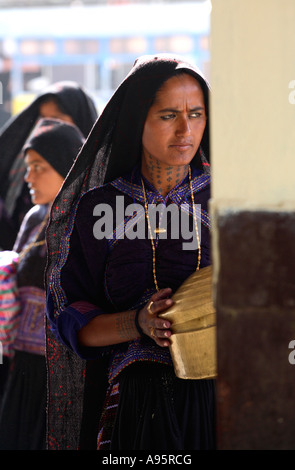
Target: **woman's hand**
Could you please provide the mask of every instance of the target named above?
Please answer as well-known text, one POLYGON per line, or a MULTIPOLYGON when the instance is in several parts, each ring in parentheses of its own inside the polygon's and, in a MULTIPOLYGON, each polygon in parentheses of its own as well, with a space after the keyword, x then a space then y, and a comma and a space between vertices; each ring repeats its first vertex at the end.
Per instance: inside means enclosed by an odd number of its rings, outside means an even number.
MULTIPOLYGON (((95 317, 79 330, 77 334, 79 343, 83 346, 92 347, 96 347, 113 345, 132 340, 138 338, 138 329, 135 322, 136 314, 136 310, 129 310, 122 312, 100 314, 95 317)), ((172 333, 170 329, 171 323, 167 320, 159 318, 158 314, 171 306, 174 302, 170 298, 172 291, 169 287, 161 290, 153 295, 147 304, 138 312, 137 321, 140 328, 144 334, 150 337, 160 346, 169 346, 169 339, 172 333)))
POLYGON ((173 291, 169 288, 165 288, 154 294, 149 301, 140 311, 138 315, 138 323, 144 334, 152 338, 159 346, 166 347, 170 345, 169 339, 172 333, 170 329, 172 323, 167 320, 158 317, 158 314, 165 310, 173 304, 173 301, 170 297, 173 291))

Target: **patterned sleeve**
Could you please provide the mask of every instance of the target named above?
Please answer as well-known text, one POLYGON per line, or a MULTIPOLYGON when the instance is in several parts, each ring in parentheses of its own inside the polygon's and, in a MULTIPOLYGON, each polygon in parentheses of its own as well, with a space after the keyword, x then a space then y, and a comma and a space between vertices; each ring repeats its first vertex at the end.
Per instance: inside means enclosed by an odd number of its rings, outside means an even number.
POLYGON ((84 203, 83 198, 76 215, 74 228, 67 242, 66 236, 63 241, 66 253, 64 261, 54 275, 54 279, 50 282, 47 294, 47 314, 51 328, 56 337, 64 344, 69 347, 81 357, 88 359, 97 357, 110 348, 94 348, 82 347, 77 340, 77 333, 84 326, 88 324, 90 320, 106 311, 106 302, 104 292, 104 272, 107 255, 107 245, 105 240, 96 240, 93 235, 93 210, 91 205, 84 203))

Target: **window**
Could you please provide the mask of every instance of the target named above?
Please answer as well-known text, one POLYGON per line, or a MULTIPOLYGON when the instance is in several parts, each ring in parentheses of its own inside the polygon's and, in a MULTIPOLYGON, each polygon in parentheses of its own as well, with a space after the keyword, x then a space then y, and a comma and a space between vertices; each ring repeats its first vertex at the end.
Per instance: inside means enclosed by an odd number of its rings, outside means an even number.
POLYGON ((25 55, 52 55, 54 54, 56 50, 56 46, 54 41, 52 40, 24 40, 21 42, 20 49, 22 54, 25 55))
POLYGON ((99 49, 99 42, 96 40, 73 39, 72 39, 71 39, 64 41, 64 51, 68 54, 77 54, 75 55, 84 54, 94 54, 98 53, 99 49))
POLYGON ((125 54, 123 53, 140 54, 144 53, 147 49, 147 40, 142 37, 135 37, 133 38, 119 38, 111 39, 109 44, 110 52, 113 54, 125 54))
POLYGON ((182 53, 190 53, 193 49, 193 40, 190 36, 182 35, 181 36, 163 37, 156 38, 154 42, 155 50, 161 52, 182 53))

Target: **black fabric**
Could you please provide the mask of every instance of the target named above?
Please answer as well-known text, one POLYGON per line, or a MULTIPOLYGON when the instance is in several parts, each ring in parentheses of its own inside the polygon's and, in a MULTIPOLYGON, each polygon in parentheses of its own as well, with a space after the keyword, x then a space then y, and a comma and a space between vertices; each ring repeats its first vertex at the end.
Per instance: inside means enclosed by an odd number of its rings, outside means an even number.
POLYGON ((83 411, 81 426, 79 446, 79 450, 96 450, 97 444, 97 439, 99 422, 104 400, 108 385, 107 376, 107 371, 108 361, 106 357, 95 360, 90 360, 86 362, 85 386, 84 388, 83 411))
MULTIPOLYGON (((11 249, 14 241, 16 237, 17 233, 16 227, 8 214, 3 200, 0 197, 0 250, 11 249)), ((26 195, 24 195, 25 203, 25 207, 30 207, 31 201, 28 192, 27 185, 26 188, 26 195)), ((23 212, 22 207, 20 212, 23 212)))
POLYGON ((44 356, 17 351, 11 365, 11 369, 5 393, 2 404, 0 424, 0 450, 44 450, 46 447, 45 434, 46 412, 46 364, 44 356), (19 390, 23 390, 20 400, 19 390))
MULTIPOLYGON (((29 286, 33 286, 44 290, 44 272, 46 265, 46 246, 44 245, 32 247, 19 261, 17 271, 17 279, 18 287, 29 286)), ((36 205, 27 214, 23 222, 13 250, 19 253, 26 247, 33 234, 48 215, 48 205, 36 205)), ((39 234, 36 241, 40 241, 45 239, 45 234, 46 224, 39 234)))
POLYGON ((84 140, 83 135, 76 126, 54 119, 45 118, 40 120, 36 126, 30 137, 26 142, 23 148, 24 154, 30 149, 34 150, 38 153, 64 178, 65 178, 77 155, 83 144, 84 140))
MULTIPOLYGON (((45 217, 48 215, 49 207, 48 205, 35 205, 26 215, 25 219, 23 221, 22 225, 15 243, 13 248, 16 252, 20 253, 28 242, 31 233, 34 228, 41 224, 45 217)), ((44 240, 45 230, 39 235, 38 240, 44 240)))
POLYGON ((22 152, 23 145, 39 119, 39 108, 42 103, 50 98, 54 98, 65 113, 71 116, 76 125, 86 138, 98 116, 94 101, 77 83, 69 81, 55 83, 42 92, 30 105, 17 115, 12 117, 1 129, 0 134, 0 199, 4 206, 5 212, 10 219, 10 224, 7 220, 0 218, 0 248, 5 249, 11 249, 15 240, 17 233, 23 218, 26 213, 32 206, 27 186, 24 182, 25 169, 22 152))
MULTIPOLYGON (((46 448, 50 450, 78 450, 80 446, 81 423, 83 414, 85 379, 87 365, 86 361, 82 360, 74 353, 58 342, 51 331, 46 320, 46 350, 48 399, 47 404, 47 427, 46 448)), ((92 436, 87 436, 87 444, 84 440, 86 436, 82 435, 83 445, 91 445, 92 440, 92 436)), ((96 410, 96 402, 92 400, 88 405, 89 407, 94 406, 93 410, 96 410)))
POLYGON ((5 388, 5 384, 8 376, 10 364, 10 358, 3 356, 2 359, 2 364, 0 364, 0 408, 1 410, 1 405, 2 399, 4 392, 5 388))
POLYGON ((129 366, 120 376, 120 398, 112 435, 111 450, 159 450, 163 451, 192 450, 214 450, 216 446, 214 428, 207 423, 215 423, 214 407, 215 399, 215 384, 213 380, 183 380, 176 377, 172 368, 164 365, 139 363, 129 366))
POLYGON ((98 115, 94 101, 86 91, 80 86, 77 83, 69 81, 62 81, 52 85, 45 90, 39 98, 39 104, 46 99, 50 98, 51 96, 55 98, 60 105, 63 112, 71 116, 75 124, 81 131, 86 138, 92 127, 98 116, 98 115))

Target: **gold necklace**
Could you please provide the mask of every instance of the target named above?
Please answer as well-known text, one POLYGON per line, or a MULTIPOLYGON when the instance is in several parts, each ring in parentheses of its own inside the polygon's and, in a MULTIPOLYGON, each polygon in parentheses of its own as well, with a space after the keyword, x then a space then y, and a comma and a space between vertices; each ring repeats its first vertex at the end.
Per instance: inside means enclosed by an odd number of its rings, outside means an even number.
MULTIPOLYGON (((154 283, 157 291, 159 291, 157 280, 156 271, 156 253, 154 241, 150 223, 146 193, 144 183, 142 177, 141 180, 144 200, 145 214, 148 226, 151 241, 153 257, 152 256, 153 266, 153 273, 154 283)), ((200 239, 198 229, 196 213, 194 201, 192 185, 191 176, 191 169, 189 165, 188 176, 189 174, 189 182, 191 195, 194 223, 197 237, 198 249, 198 255, 196 271, 200 269, 201 254, 201 250, 200 239)))

